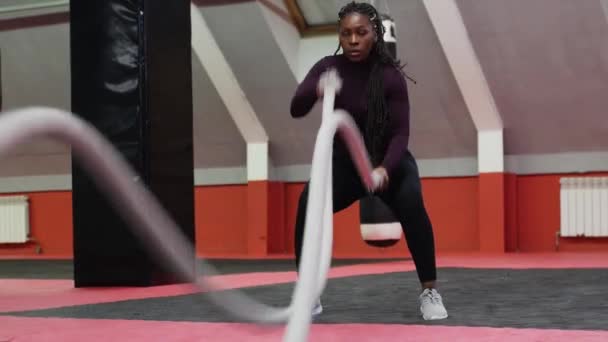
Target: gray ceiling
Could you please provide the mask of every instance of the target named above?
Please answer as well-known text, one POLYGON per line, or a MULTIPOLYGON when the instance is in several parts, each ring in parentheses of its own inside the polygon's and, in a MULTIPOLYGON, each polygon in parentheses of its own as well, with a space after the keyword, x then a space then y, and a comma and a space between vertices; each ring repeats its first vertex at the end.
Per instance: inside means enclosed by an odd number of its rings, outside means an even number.
POLYGON ((476 156, 477 152, 476 130, 434 30, 421 0, 395 0, 388 2, 391 16, 395 19, 398 43, 398 57, 408 64, 405 70, 416 80, 417 84, 409 83, 409 87, 411 106, 411 132, 410 144, 412 151, 417 157, 428 158, 438 158, 476 156))
POLYGON ((207 74, 196 56, 192 59, 193 79, 193 93, 194 115, 193 121, 194 159, 195 168, 232 167, 246 165, 246 144, 207 74))
POLYGON ((608 150, 608 64, 608 25, 599 0, 457 0, 463 17, 505 125, 505 149, 508 154, 525 154, 608 150))

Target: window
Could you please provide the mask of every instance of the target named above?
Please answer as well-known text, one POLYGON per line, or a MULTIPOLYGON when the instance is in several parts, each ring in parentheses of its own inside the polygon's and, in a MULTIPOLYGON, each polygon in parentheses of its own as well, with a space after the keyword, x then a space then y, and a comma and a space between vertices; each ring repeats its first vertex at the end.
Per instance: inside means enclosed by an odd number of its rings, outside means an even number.
POLYGON ((302 35, 311 35, 336 32, 338 17, 337 15, 340 8, 351 0, 285 0, 288 9, 302 35))

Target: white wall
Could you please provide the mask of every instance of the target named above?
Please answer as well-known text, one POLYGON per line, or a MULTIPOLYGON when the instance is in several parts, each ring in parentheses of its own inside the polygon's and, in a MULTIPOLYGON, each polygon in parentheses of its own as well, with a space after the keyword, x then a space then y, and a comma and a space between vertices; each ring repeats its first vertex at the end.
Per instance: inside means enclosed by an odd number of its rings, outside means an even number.
POLYGON ((300 39, 298 51, 298 65, 296 78, 300 83, 313 65, 324 56, 333 55, 338 45, 338 39, 337 34, 330 34, 326 35, 312 37, 308 37, 300 39))

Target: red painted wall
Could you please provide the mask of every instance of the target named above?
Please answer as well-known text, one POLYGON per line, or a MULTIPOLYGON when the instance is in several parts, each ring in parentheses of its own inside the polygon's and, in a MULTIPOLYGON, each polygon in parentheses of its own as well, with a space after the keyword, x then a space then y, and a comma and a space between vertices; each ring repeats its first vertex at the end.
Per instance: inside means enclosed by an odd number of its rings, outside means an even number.
POLYGON ((478 205, 478 182, 476 177, 468 177, 464 178, 423 179, 422 183, 426 206, 434 226, 437 251, 451 252, 474 251, 479 250, 478 205))
MULTIPOLYGON (((62 192, 43 192, 27 194, 30 200, 30 224, 31 234, 40 244, 45 255, 68 258, 72 256, 72 244, 73 240, 72 229, 72 197, 69 191, 62 192)), ((0 245, 0 255, 31 255, 35 254, 35 244, 19 245, 0 245)))
MULTIPOLYGON (((507 251, 543 252, 556 250, 556 233, 559 229, 559 179, 562 175, 515 176, 507 175, 505 179, 505 247, 507 251)), ((197 251, 199 255, 214 256, 248 256, 249 229, 252 225, 247 216, 256 211, 257 195, 246 185, 196 187, 195 192, 197 251)), ((479 193, 477 177, 433 178, 423 179, 423 192, 425 203, 434 227, 437 252, 457 252, 478 251, 480 247, 479 232, 479 193)), ((32 234, 41 245, 44 257, 72 257, 72 227, 71 192, 41 192, 26 194, 30 197, 32 234)), ((268 195, 258 200, 267 204, 262 215, 268 223, 267 247, 271 254, 293 254, 293 230, 298 199, 303 185, 299 183, 264 182, 256 187, 268 190, 268 195)), ((334 227, 334 257, 354 257, 407 256, 408 252, 404 241, 390 248, 382 249, 367 246, 360 237, 357 203, 335 216, 334 227)), ((608 239, 568 239, 560 238, 559 251, 581 251, 608 250, 608 239)), ((35 255, 34 244, 23 246, 0 245, 0 255, 24 256, 35 255)))
MULTIPOLYGON (((479 246, 477 222, 477 180, 474 176, 467 178, 448 178, 426 179, 422 180, 423 194, 426 207, 434 227, 437 251, 472 251, 477 250, 479 246)), ((383 249, 368 246, 361 238, 359 224, 359 208, 357 202, 350 207, 334 216, 334 255, 340 257, 363 256, 367 257, 378 256, 409 256, 403 237, 401 242, 389 248, 383 249)), ((286 206, 286 224, 289 252, 293 254, 295 220, 298 200, 303 184, 288 184, 285 192, 286 206)))
POLYGON ((247 185, 235 185, 233 186, 219 186, 195 187, 195 217, 197 249, 197 254, 244 254, 247 250, 247 185))
MULTIPOLYGON (((557 238, 556 234, 560 228, 560 189, 559 178, 566 176, 582 176, 581 175, 543 175, 517 176, 517 234, 518 250, 524 252, 537 252, 556 251, 556 238, 559 243, 559 251, 587 251, 608 250, 608 239, 604 238, 557 238)), ((604 173, 598 174, 588 174, 589 176, 608 175, 604 173)))
POLYGON ((505 200, 504 199, 505 207, 505 252, 514 252, 518 250, 518 226, 517 222, 518 218, 517 189, 518 189, 517 185, 518 179, 517 175, 511 174, 505 174, 504 185, 505 183, 505 194, 504 192, 505 200))

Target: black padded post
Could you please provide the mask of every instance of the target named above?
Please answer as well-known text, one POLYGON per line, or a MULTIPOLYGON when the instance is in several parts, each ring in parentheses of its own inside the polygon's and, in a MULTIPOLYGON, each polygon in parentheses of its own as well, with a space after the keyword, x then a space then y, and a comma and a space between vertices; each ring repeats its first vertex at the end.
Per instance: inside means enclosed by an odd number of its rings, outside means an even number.
MULTIPOLYGON (((190 0, 106 0, 102 1, 70 0, 70 11, 72 112, 92 124, 116 147, 141 176, 133 181, 140 182, 149 188, 181 227, 182 231, 192 242, 192 268, 194 272, 194 201, 192 112, 190 0)), ((182 280, 163 268, 156 258, 138 240, 90 178, 80 167, 78 159, 72 161, 74 252, 74 277, 76 286, 145 286, 170 283, 182 280)))

